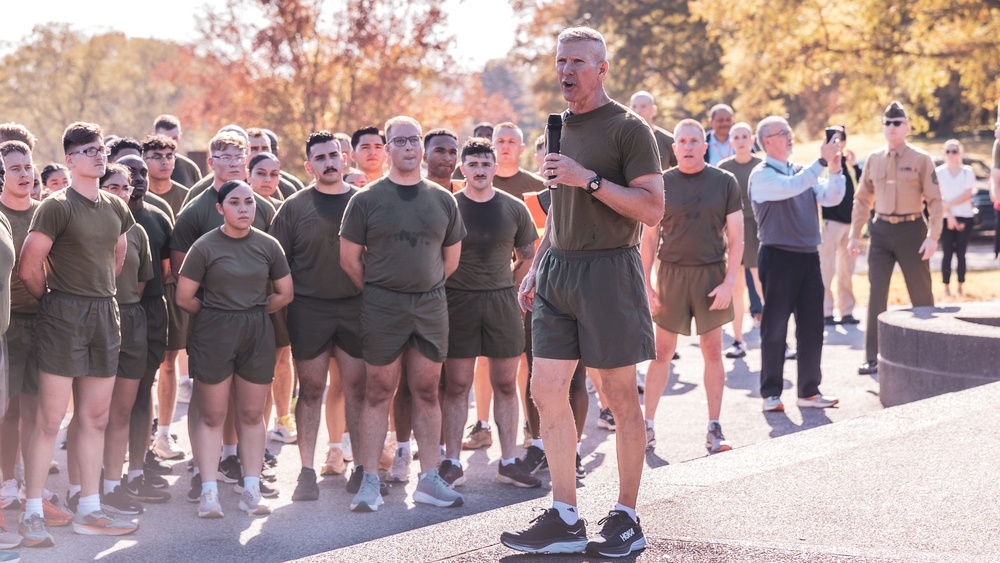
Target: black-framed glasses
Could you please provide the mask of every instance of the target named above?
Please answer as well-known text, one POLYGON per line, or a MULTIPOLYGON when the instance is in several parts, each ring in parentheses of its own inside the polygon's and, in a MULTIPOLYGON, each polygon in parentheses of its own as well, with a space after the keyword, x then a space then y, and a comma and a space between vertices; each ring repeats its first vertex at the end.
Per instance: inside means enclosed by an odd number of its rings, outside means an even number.
POLYGON ((398 147, 405 147, 408 142, 412 146, 419 146, 422 140, 420 136, 411 136, 409 137, 395 137, 389 140, 389 142, 398 147))
POLYGON ((169 154, 152 154, 144 155, 144 159, 158 162, 167 161, 171 161, 175 159, 175 154, 171 153, 169 154))
POLYGON ((897 119, 893 120, 883 120, 883 126, 889 126, 898 127, 903 125, 906 123, 906 119, 897 119))
POLYGON ((101 155, 106 156, 109 154, 109 150, 105 147, 91 147, 89 148, 72 151, 67 154, 83 154, 88 157, 92 158, 101 155))
POLYGON ((959 154, 959 149, 955 148, 950 148, 943 151, 947 154, 959 154))

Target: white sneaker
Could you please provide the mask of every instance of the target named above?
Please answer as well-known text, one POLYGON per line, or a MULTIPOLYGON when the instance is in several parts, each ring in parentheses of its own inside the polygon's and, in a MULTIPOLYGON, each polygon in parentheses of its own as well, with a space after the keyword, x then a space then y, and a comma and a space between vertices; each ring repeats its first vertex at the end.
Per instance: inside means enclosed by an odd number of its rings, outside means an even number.
POLYGON ((271 513, 269 506, 263 501, 259 489, 247 487, 243 489, 239 504, 239 508, 251 516, 255 516, 266 515, 271 513))
POLYGON ((167 435, 158 435, 154 440, 152 446, 152 450, 155 455, 165 460, 183 459, 186 453, 176 445, 171 436, 167 435))
POLYGON ((803 398, 799 398, 797 401, 797 406, 801 408, 827 408, 835 406, 839 403, 839 399, 832 397, 828 397, 818 394, 811 397, 803 398))
POLYGON ((193 388, 193 380, 189 377, 180 377, 178 380, 176 396, 176 403, 182 403, 189 404, 191 400, 193 388))
POLYGON ((288 444, 297 442, 297 434, 296 423, 290 414, 276 419, 274 426, 268 433, 268 439, 288 444))
POLYGON ((19 487, 18 482, 14 479, 4 480, 0 486, 0 503, 3 509, 14 508, 20 508, 21 502, 19 496, 19 487))
POLYGON ((412 459, 410 452, 406 452, 402 448, 398 448, 391 467, 389 470, 386 481, 396 483, 404 483, 408 482, 409 478, 412 459))
POLYGON ((222 518, 224 514, 218 499, 218 491, 213 490, 202 493, 199 498, 198 518, 222 518))

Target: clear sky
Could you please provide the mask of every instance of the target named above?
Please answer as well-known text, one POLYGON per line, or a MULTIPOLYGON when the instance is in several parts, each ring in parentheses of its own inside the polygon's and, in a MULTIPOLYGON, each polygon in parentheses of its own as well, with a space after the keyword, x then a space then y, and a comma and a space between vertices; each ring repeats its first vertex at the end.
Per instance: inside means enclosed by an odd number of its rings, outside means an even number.
MULTIPOLYGON (((17 42, 30 32, 35 25, 55 21, 72 23, 76 28, 89 33, 95 33, 110 29, 119 30, 130 36, 189 41, 195 38, 195 15, 202 12, 202 7, 208 4, 222 3, 222 0, 168 0, 128 4, 118 2, 69 0, 43 0, 20 3, 15 15, 3 23, 4 31, 2 39, 5 43, 17 42)), ((471 70, 478 70, 490 59, 504 57, 513 45, 515 25, 509 0, 445 0, 451 31, 455 38, 455 55, 462 67, 471 70)))

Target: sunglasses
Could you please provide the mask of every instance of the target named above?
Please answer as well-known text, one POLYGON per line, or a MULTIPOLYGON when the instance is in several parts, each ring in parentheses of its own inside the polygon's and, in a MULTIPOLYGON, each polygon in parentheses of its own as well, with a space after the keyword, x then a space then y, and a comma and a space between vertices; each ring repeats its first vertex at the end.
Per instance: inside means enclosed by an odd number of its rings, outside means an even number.
POLYGON ((906 121, 905 119, 901 119, 897 120, 885 120, 883 121, 883 125, 888 126, 893 126, 898 127, 903 125, 907 122, 906 121))
POLYGON ((944 152, 947 154, 957 154, 960 152, 959 149, 946 149, 944 152))

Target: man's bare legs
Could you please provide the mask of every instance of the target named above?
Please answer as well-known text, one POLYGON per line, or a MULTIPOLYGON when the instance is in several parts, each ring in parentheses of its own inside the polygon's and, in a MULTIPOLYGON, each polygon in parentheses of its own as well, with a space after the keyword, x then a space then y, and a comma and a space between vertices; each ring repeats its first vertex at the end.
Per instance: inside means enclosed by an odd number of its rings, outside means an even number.
MULTIPOLYGON (((291 351, 289 346, 276 348, 276 361, 274 373, 274 378, 271 387, 273 395, 273 402, 276 418, 281 419, 289 414, 291 406, 291 401, 293 384, 291 351)), ((267 410, 265 414, 269 416, 271 411, 267 410)))
POLYGON ((704 381, 708 406, 709 421, 718 421, 720 416, 723 395, 725 384, 725 372, 722 357, 722 326, 700 335, 700 346, 704 361, 704 381))
POLYGON ((314 464, 315 451, 323 400, 323 394, 326 387, 328 370, 331 365, 331 353, 327 350, 315 358, 304 360, 296 360, 296 365, 299 377, 300 386, 299 395, 295 410, 295 414, 298 430, 298 446, 302 468, 313 468, 314 464))
MULTIPOLYGON (((459 459, 461 451, 462 435, 467 419, 469 407, 469 393, 476 377, 474 374, 477 369, 477 358, 450 358, 446 360, 444 373, 445 383, 441 405, 443 424, 443 435, 446 453, 446 457, 452 459, 459 459)), ((480 399, 479 393, 477 388, 477 413, 480 399)), ((487 360, 484 358, 480 363, 486 367, 487 360)), ((487 383, 489 387, 489 377, 487 383)))
POLYGON ((180 350, 166 350, 163 361, 160 366, 160 372, 157 380, 158 418, 158 427, 168 426, 172 423, 175 412, 178 380, 178 356, 184 351, 180 350))
POLYGON ((491 370, 487 358, 480 358, 475 364, 475 369, 473 383, 475 393, 477 422, 481 421, 489 423, 490 418, 490 406, 492 401, 493 389, 490 376, 491 370))
POLYGON ((488 359, 490 380, 493 391, 494 415, 501 447, 501 454, 503 459, 509 459, 516 456, 519 414, 519 404, 517 384, 517 370, 520 357, 510 358, 492 358, 488 359))
POLYGON ((360 457, 356 452, 355 459, 360 459, 368 473, 375 473, 387 431, 389 407, 398 386, 403 360, 403 355, 389 364, 382 366, 376 366, 366 363, 365 396, 359 419, 365 422, 360 426, 361 448, 360 457))
POLYGON ((666 388, 669 378, 670 363, 677 345, 678 335, 656 325, 655 336, 655 343, 656 358, 651 361, 646 375, 644 395, 645 411, 645 420, 654 421, 658 404, 666 388))
MULTIPOLYGON (((634 509, 636 505, 644 459, 645 430, 638 395, 635 365, 611 369, 593 370, 600 372, 603 383, 604 393, 616 422, 616 445, 619 476, 619 489, 618 504, 634 509)), ((551 442, 546 440, 547 449, 551 442)), ((551 468, 551 457, 549 461, 551 468)))
MULTIPOLYGON (((551 475, 553 500, 576 506, 575 451, 576 439, 569 399, 569 387, 577 360, 557 360, 534 357, 533 361, 532 378, 532 396, 539 412, 541 437, 546 447, 546 453, 551 475)), ((631 385, 635 391, 634 378, 631 385)))
MULTIPOLYGON (((343 411, 348 433, 350 437, 355 460, 361 459, 359 451, 362 451, 362 437, 360 429, 360 422, 366 398, 366 367, 363 359, 354 357, 340 349, 336 347, 335 354, 339 375, 340 385, 343 391, 343 411)), ((331 379, 334 374, 331 366, 331 379)))
POLYGON ((733 337, 736 342, 743 342, 743 325, 746 308, 746 277, 744 271, 736 274, 736 278, 732 293, 732 300, 734 312, 733 329, 733 337))
POLYGON ((141 380, 134 380, 116 376, 105 434, 103 453, 103 461, 105 472, 105 479, 111 481, 117 481, 122 474, 122 470, 129 441, 129 435, 132 411, 140 384, 141 380))
MULTIPOLYGON (((335 444, 342 439, 346 429, 345 396, 339 368, 336 360, 332 359, 328 365, 328 383, 325 402, 326 409, 325 414, 325 420, 330 444, 335 444)), ((301 402, 301 390, 299 400, 301 402)), ((296 408, 296 419, 298 414, 296 408)))

